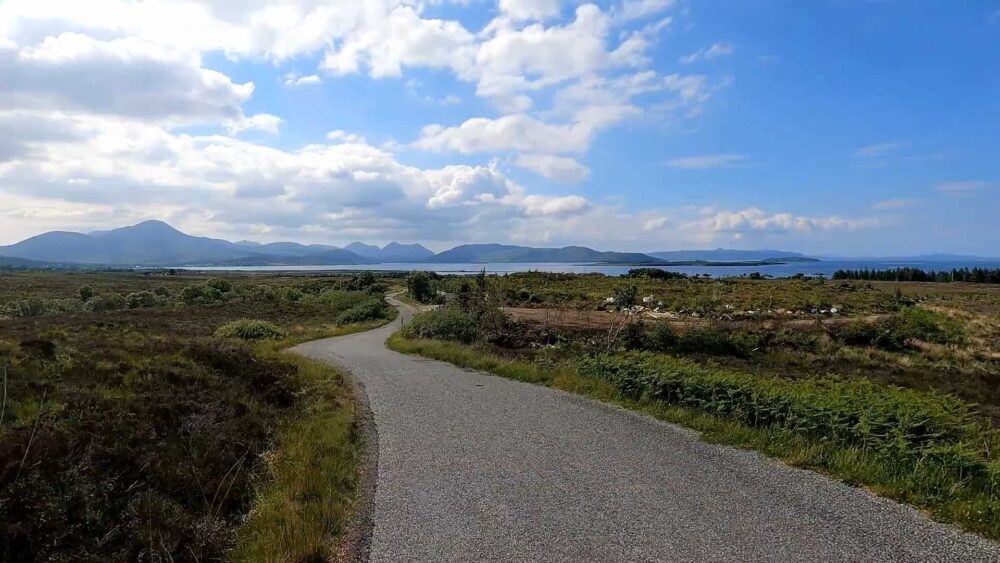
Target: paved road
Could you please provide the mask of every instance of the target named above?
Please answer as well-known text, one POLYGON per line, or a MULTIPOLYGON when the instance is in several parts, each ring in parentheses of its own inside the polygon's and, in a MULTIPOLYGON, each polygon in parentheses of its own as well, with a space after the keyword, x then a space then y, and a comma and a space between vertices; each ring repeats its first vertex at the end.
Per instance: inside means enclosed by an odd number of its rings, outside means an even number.
POLYGON ((702 443, 693 432, 562 392, 464 370, 447 364, 398 354, 384 348, 384 340, 399 327, 399 319, 385 328, 299 346, 300 353, 335 363, 351 371, 366 390, 377 431, 377 475, 369 558, 374 562, 441 561, 1000 561, 1000 546, 933 522, 914 510, 806 471, 793 469, 753 453, 702 443))

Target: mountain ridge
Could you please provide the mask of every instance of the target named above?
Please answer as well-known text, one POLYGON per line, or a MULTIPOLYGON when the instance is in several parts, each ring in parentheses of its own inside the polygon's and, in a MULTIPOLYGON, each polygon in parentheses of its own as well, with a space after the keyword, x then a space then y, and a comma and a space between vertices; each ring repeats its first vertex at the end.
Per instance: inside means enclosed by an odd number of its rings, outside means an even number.
POLYGON ((450 263, 523 262, 632 264, 669 266, 672 262, 781 261, 811 261, 816 259, 800 253, 772 250, 747 251, 730 249, 665 251, 648 253, 601 251, 582 246, 541 247, 488 243, 462 244, 436 254, 422 245, 391 242, 382 247, 355 241, 342 249, 332 245, 289 242, 261 243, 243 240, 234 242, 213 238, 188 235, 162 221, 150 220, 129 226, 86 234, 66 231, 53 231, 34 236, 14 244, 0 247, 0 257, 7 257, 9 261, 24 260, 47 264, 103 266, 151 266, 155 267, 242 266, 360 265, 378 263, 450 263))

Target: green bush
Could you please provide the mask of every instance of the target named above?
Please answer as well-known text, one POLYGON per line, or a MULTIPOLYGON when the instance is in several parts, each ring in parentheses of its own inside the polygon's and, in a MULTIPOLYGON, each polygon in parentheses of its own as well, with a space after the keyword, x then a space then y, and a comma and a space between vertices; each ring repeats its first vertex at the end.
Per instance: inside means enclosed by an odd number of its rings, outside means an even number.
POLYGON ((348 309, 342 312, 337 318, 336 322, 340 325, 344 325, 369 321, 380 319, 389 318, 389 308, 386 302, 380 297, 370 297, 348 309))
POLYGON ((755 334, 743 331, 731 331, 712 326, 700 326, 686 330, 680 334, 674 347, 675 350, 683 353, 717 355, 728 355, 740 357, 746 357, 759 347, 759 337, 755 334))
POLYGON ((875 450, 893 458, 933 455, 947 455, 974 467, 965 471, 985 471, 985 459, 980 456, 969 457, 969 444, 981 438, 982 428, 972 422, 968 406, 951 396, 875 384, 863 379, 845 381, 829 378, 794 380, 761 377, 702 366, 687 360, 643 352, 614 356, 594 356, 579 361, 580 374, 609 382, 631 399, 646 399, 683 406, 757 427, 775 427, 850 446, 875 450))
POLYGON ((941 344, 958 343, 965 341, 965 329, 959 321, 942 314, 930 310, 917 307, 906 307, 899 312, 903 333, 907 339, 914 339, 941 344))
POLYGON ((47 311, 47 305, 45 301, 39 298, 32 297, 27 299, 17 300, 10 303, 7 308, 11 317, 20 318, 36 317, 44 315, 47 311))
POLYGON ((119 311, 125 308, 125 300, 119 293, 105 293, 90 298, 86 303, 86 310, 94 312, 119 311))
POLYGON ((286 333, 273 323, 266 321, 254 319, 240 319, 226 324, 221 327, 215 332, 215 336, 223 338, 238 338, 246 340, 252 340, 282 338, 286 333))
POLYGON ((408 295, 413 299, 418 302, 424 303, 429 302, 433 299, 434 293, 431 282, 431 276, 426 272, 413 272, 407 277, 406 282, 408 295))
POLYGON ((210 304, 219 302, 223 299, 223 294, 217 287, 213 287, 207 284, 185 286, 180 293, 180 297, 183 302, 190 305, 197 304, 210 304))
POLYGON ((639 350, 644 349, 646 329, 644 323, 637 321, 626 324, 621 331, 619 338, 621 346, 626 350, 639 350))
POLYGON ((156 297, 152 292, 144 291, 137 292, 131 293, 125 297, 126 309, 136 309, 152 307, 156 305, 156 297))
POLYGON ((905 350, 908 341, 917 340, 941 344, 958 343, 965 341, 965 330, 959 321, 929 310, 916 307, 904 307, 899 312, 874 321, 856 320, 834 331, 833 336, 846 344, 856 346, 871 346, 891 351, 905 350))
POLYGON ((447 340, 468 343, 475 341, 478 335, 478 328, 476 318, 456 307, 446 306, 416 315, 403 329, 403 335, 409 338, 421 338, 447 340))
POLYGON ((670 350, 674 348, 678 340, 678 336, 675 330, 667 323, 660 322, 655 324, 645 333, 643 347, 649 350, 662 352, 670 350))
POLYGON ((81 286, 79 289, 79 294, 82 301, 85 302, 94 296, 94 290, 89 286, 81 286))

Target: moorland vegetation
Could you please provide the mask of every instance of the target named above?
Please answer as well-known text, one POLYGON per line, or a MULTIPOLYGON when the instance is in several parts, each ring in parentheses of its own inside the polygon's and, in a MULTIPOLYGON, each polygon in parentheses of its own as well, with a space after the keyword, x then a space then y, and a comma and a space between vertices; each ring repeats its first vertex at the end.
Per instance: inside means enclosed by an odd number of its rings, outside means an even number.
POLYGON ((352 508, 357 465, 364 445, 357 433, 353 390, 339 371, 283 352, 297 342, 364 329, 386 321, 396 313, 382 300, 386 286, 372 276, 309 277, 168 275, 164 273, 20 273, 0 275, 0 394, 0 560, 203 561, 225 559, 251 561, 307 561, 327 558, 352 508))
POLYGON ((447 304, 416 316, 389 344, 399 351, 420 354, 518 379, 582 393, 697 428, 709 439, 757 449, 801 466, 813 468, 929 510, 936 516, 992 537, 1000 537, 1000 433, 996 428, 1000 403, 996 390, 1000 369, 1000 287, 965 284, 892 283, 813 279, 695 279, 636 271, 623 277, 534 273, 431 280, 434 295, 446 294, 447 304))

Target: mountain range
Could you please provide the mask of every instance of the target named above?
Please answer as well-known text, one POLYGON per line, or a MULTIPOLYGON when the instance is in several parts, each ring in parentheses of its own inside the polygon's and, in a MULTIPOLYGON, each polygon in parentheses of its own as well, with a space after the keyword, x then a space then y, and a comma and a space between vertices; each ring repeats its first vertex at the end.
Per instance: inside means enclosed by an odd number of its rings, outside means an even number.
POLYGON ((23 267, 47 265, 132 266, 217 266, 358 265, 380 263, 477 263, 496 262, 645 264, 649 265, 688 261, 771 261, 814 260, 797 253, 774 251, 743 251, 720 249, 709 251, 678 251, 645 253, 605 252, 579 246, 544 248, 499 244, 465 244, 437 254, 419 244, 403 244, 392 242, 382 248, 356 241, 343 248, 321 244, 305 245, 292 242, 260 243, 248 241, 231 242, 226 240, 188 235, 161 221, 154 220, 112 230, 83 233, 56 231, 45 233, 8 246, 0 246, 0 265, 23 267))

